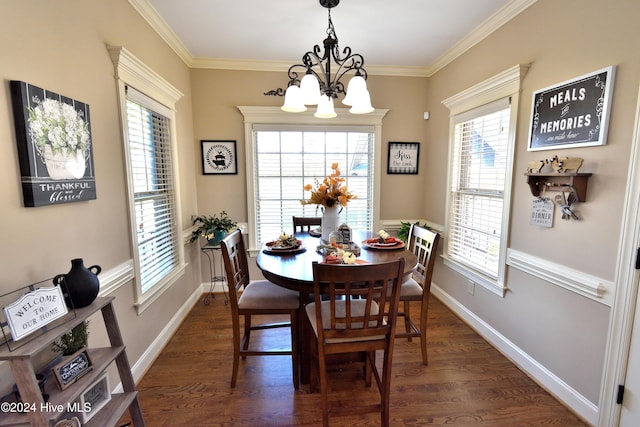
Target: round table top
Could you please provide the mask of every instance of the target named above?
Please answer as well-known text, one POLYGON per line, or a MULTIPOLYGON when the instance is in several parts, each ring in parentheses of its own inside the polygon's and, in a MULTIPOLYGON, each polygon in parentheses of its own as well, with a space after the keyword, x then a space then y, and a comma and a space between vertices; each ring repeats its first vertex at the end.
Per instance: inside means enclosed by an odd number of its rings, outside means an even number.
MULTIPOLYGON (((305 251, 296 253, 283 253, 273 254, 260 251, 257 257, 257 264, 265 278, 278 285, 302 292, 311 293, 313 288, 313 276, 312 265, 313 261, 322 262, 324 256, 316 251, 317 246, 322 243, 319 237, 314 237, 305 232, 294 234, 301 241, 305 251)), ((362 245, 362 241, 375 235, 373 233, 353 230, 354 237, 353 241, 361 247, 361 254, 358 259, 371 263, 378 263, 392 261, 402 257, 405 259, 405 275, 409 275, 417 266, 417 256, 405 248, 401 249, 370 249, 362 245)))

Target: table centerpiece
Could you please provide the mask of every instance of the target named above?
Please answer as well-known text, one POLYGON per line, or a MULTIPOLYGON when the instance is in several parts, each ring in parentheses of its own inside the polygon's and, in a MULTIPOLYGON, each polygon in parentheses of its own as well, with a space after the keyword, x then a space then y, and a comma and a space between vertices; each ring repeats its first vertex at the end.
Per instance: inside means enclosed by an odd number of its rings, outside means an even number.
POLYGON ((329 242, 330 234, 337 229, 340 224, 340 220, 339 215, 343 207, 345 207, 349 200, 356 199, 356 195, 350 192, 345 184, 346 179, 342 176, 337 163, 331 164, 332 173, 321 181, 316 178, 313 185, 309 184, 305 185, 304 190, 311 191, 310 198, 299 201, 304 205, 313 204, 322 209, 322 222, 321 226, 322 232, 321 239, 325 242, 329 242))

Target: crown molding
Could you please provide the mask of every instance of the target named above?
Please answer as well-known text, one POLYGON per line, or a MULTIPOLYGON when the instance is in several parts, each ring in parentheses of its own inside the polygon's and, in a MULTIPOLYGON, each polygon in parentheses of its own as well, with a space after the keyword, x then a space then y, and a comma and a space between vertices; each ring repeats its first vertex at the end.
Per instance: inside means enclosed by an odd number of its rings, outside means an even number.
POLYGON ((128 0, 132 6, 149 24, 168 45, 182 60, 190 68, 193 61, 193 56, 184 44, 166 22, 158 13, 148 0, 128 0))
MULTIPOLYGON (((476 28, 428 66, 368 65, 366 69, 369 75, 376 75, 410 77, 430 77, 467 51, 530 6, 537 2, 537 0, 512 0, 476 28)), ((189 68, 258 71, 286 71, 291 66, 290 62, 280 61, 213 58, 194 57, 162 17, 158 13, 148 0, 127 0, 135 9, 176 53, 189 68)))
MULTIPOLYGON (((248 60, 225 58, 204 58, 201 57, 192 59, 190 67, 194 68, 232 70, 257 71, 263 71, 286 72, 293 63, 289 61, 248 60)), ((400 76, 407 77, 426 77, 427 68, 415 66, 395 66, 373 65, 367 65, 365 68, 368 75, 400 76)))
POLYGON ((538 1, 536 0, 512 0, 506 5, 477 27, 438 58, 427 68, 426 76, 430 77, 487 37, 516 16, 538 1))

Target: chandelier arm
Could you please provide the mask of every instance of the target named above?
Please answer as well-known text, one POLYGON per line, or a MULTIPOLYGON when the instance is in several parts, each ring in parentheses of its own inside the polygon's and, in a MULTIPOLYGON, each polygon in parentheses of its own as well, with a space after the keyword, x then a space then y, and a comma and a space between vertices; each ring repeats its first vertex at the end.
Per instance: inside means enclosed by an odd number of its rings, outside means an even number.
POLYGON ((287 87, 293 85, 299 85, 301 81, 299 75, 304 73, 301 70, 300 73, 295 69, 300 68, 306 69, 303 65, 299 64, 295 64, 290 67, 287 74, 288 74, 289 80, 287 87))

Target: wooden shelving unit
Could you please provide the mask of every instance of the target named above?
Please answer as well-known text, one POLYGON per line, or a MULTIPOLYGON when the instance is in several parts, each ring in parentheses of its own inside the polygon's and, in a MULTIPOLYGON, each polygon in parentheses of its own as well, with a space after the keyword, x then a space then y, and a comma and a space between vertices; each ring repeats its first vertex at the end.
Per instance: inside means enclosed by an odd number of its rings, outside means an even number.
POLYGON ((8 361, 23 402, 27 402, 38 410, 25 413, 3 413, 0 419, 0 426, 30 425, 36 427, 50 427, 66 413, 54 408, 66 407, 77 399, 83 391, 99 378, 110 365, 115 361, 124 392, 112 394, 110 401, 82 426, 90 427, 115 426, 128 409, 135 427, 144 427, 145 423, 138 396, 113 306, 113 297, 100 297, 87 307, 76 310, 76 318, 56 327, 11 352, 6 346, 0 349, 0 360, 8 361), (90 348, 88 352, 94 368, 82 377, 78 381, 62 391, 58 389, 52 376, 47 380, 49 399, 46 403, 38 386, 31 358, 52 344, 51 343, 66 332, 84 321, 98 311, 101 311, 111 346, 103 348, 90 348), (46 408, 42 412, 39 408, 46 408))
POLYGON ((585 202, 589 178, 593 174, 589 173, 527 173, 525 175, 532 195, 536 197, 541 195, 544 191, 565 192, 575 192, 579 202, 585 202))

